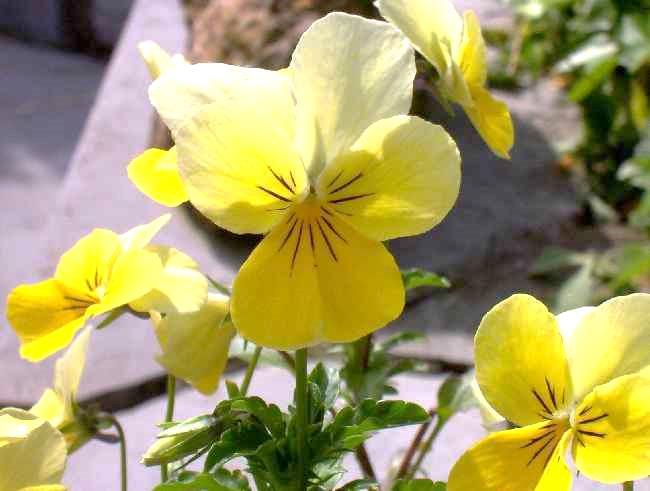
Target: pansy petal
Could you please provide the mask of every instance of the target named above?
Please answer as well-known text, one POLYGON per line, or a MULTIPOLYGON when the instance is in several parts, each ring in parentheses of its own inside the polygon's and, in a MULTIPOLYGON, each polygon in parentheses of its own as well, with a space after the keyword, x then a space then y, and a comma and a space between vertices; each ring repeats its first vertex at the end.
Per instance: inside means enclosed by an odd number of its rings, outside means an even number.
POLYGON ((118 235, 108 229, 94 229, 91 233, 83 237, 70 249, 61 256, 55 273, 54 278, 67 287, 78 291, 80 297, 93 296, 96 288, 105 282, 109 276, 115 260, 123 250, 118 235))
POLYGON ((208 280, 198 269, 197 265, 190 257, 174 248, 159 246, 149 246, 147 250, 156 253, 159 257, 163 265, 163 269, 155 288, 144 296, 130 303, 130 307, 137 311, 142 312, 156 311, 162 313, 189 313, 198 311, 205 303, 208 292, 208 280))
POLYGON ((180 159, 180 170, 192 204, 218 225, 236 233, 264 233, 281 220, 292 203, 301 201, 308 190, 309 186, 302 162, 294 150, 292 142, 276 123, 276 114, 261 101, 249 100, 245 109, 243 102, 236 101, 226 104, 213 104, 202 110, 178 132, 176 141, 180 159))
POLYGON ((318 181, 318 193, 334 212, 369 238, 381 241, 403 236, 420 234, 430 229, 441 221, 451 209, 458 196, 461 176, 459 151, 455 143, 442 127, 427 122, 417 117, 397 116, 376 122, 367 129, 350 150, 339 157, 323 172, 318 181))
POLYGON ((218 294, 210 294, 202 309, 195 313, 182 315, 173 313, 162 317, 156 314, 152 315, 156 333, 163 352, 155 359, 170 373, 188 382, 203 394, 210 394, 215 391, 227 362, 230 343, 236 333, 231 321, 225 321, 229 309, 229 298, 218 294))
POLYGON ((509 153, 514 143, 514 130, 511 116, 507 105, 503 102, 492 96, 488 90, 480 86, 470 85, 469 88, 473 102, 473 106, 462 106, 473 125, 490 149, 498 156, 505 159, 510 159, 509 153))
POLYGON ((20 285, 11 292, 7 300, 7 315, 9 322, 21 341, 21 355, 31 361, 39 361, 66 346, 79 328, 83 325, 88 309, 96 300, 69 289, 54 279, 49 279, 33 285, 20 285))
POLYGON ((378 0, 376 4, 382 16, 399 28, 420 53, 431 63, 441 75, 448 71, 449 53, 455 53, 460 49, 463 30, 463 20, 451 2, 447 0, 378 0))
POLYGON ((384 326, 400 314, 404 304, 404 291, 398 268, 390 254, 381 243, 370 240, 336 217, 315 210, 299 215, 295 214, 271 232, 254 251, 242 267, 233 284, 232 317, 241 335, 259 345, 280 349, 294 349, 309 346, 323 341, 336 342, 349 342, 384 326))
POLYGON ((641 372, 616 378, 610 382, 595 388, 575 411, 575 434, 573 448, 575 463, 580 472, 591 479, 606 483, 619 483, 646 478, 650 473, 650 372, 646 370, 641 372))
POLYGON ((572 392, 568 366, 561 336, 555 318, 543 304, 530 295, 516 294, 496 305, 483 318, 476 334, 475 343, 476 377, 482 392, 490 404, 504 417, 519 426, 538 422, 567 407, 571 402, 572 392))
MULTIPOLYGON (((179 128, 206 106, 214 103, 219 107, 223 104, 235 105, 238 101, 242 103, 240 110, 249 110, 257 104, 263 104, 275 115, 276 129, 293 139, 295 124, 294 103, 289 80, 285 71, 274 71, 215 63, 202 63, 193 65, 181 66, 167 71, 149 86, 149 95, 151 102, 165 123, 175 135, 179 128)), ((252 113, 249 121, 254 122, 256 116, 252 113)))
POLYGON ((154 41, 143 41, 138 44, 138 49, 146 65, 152 79, 158 78, 163 72, 167 71, 175 66, 183 65, 187 63, 182 54, 171 56, 154 41))
POLYGON ((566 481, 562 477, 566 465, 556 449, 566 430, 562 425, 546 422, 510 430, 493 433, 473 446, 459 459, 451 470, 447 490, 452 491, 522 491, 526 490, 549 491, 568 491, 570 487, 565 486, 566 481), (558 487, 548 487, 552 483, 558 487))
POLYGON ((92 327, 89 326, 78 336, 62 357, 58 359, 55 366, 53 389, 47 389, 35 405, 29 410, 34 414, 48 421, 55 427, 59 428, 63 425, 74 420, 73 405, 77 392, 80 380, 85 366, 86 354, 88 348, 92 327))
POLYGON ((49 423, 26 411, 12 408, 0 409, 0 475, 0 489, 10 491, 18 491, 25 487, 59 483, 62 477, 67 456, 66 443, 60 432, 52 427, 49 423), (3 445, 5 430, 10 426, 21 427, 27 430, 22 437, 3 445))
POLYGON ((607 382, 619 376, 637 372, 650 363, 650 294, 639 293, 612 299, 589 311, 584 315, 568 340, 566 346, 574 387, 575 395, 578 400, 586 395, 596 386, 607 382))
POLYGON ((545 470, 540 480, 535 488, 535 491, 568 491, 572 489, 573 476, 571 470, 567 464, 566 459, 569 446, 572 440, 572 435, 570 431, 566 431, 562 436, 546 466, 545 470))
POLYGON ((128 304, 140 298, 149 292, 157 285, 163 269, 160 258, 156 253, 141 249, 133 249, 121 255, 115 263, 105 294, 100 303, 89 307, 89 313, 94 316, 99 315, 128 304))
POLYGON ((154 201, 164 206, 175 207, 187 201, 188 197, 178 169, 177 154, 176 147, 167 151, 155 148, 148 149, 131 161, 127 169, 128 177, 141 192, 154 201))
POLYGON ((167 225, 171 218, 171 214, 167 213, 146 224, 137 226, 122 234, 119 237, 120 242, 124 251, 131 249, 141 249, 147 246, 166 224, 167 225))
POLYGON ((463 15, 463 34, 458 63, 463 74, 465 80, 468 85, 484 86, 487 79, 487 56, 485 43, 477 15, 472 11, 466 11, 463 15))
POLYGON ((407 114, 411 105, 414 78, 416 71, 413 51, 406 39, 390 24, 338 12, 332 13, 317 21, 303 34, 293 54, 290 69, 296 98, 297 116, 297 128, 296 143, 310 175, 315 176, 338 155, 351 146, 368 126, 381 119, 400 114, 407 114))

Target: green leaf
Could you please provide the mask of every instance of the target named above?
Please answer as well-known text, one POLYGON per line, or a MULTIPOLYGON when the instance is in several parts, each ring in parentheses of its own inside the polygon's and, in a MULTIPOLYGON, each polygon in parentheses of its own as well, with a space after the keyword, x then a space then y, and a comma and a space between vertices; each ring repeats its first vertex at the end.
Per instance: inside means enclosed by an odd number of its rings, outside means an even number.
POLYGON ((358 408, 346 407, 338 412, 331 424, 324 430, 333 436, 333 446, 340 449, 353 450, 379 430, 422 423, 429 419, 428 412, 418 405, 413 403, 402 401, 377 401, 370 399, 365 399, 358 408))
POLYGON ((199 473, 201 474, 188 475, 187 478, 174 482, 167 483, 156 486, 153 491, 249 491, 250 487, 246 484, 245 488, 241 486, 235 487, 222 484, 212 475, 205 473, 199 473))
POLYGON ((248 397, 245 398, 233 400, 231 406, 231 411, 239 411, 248 413, 256 417, 267 429, 274 438, 280 438, 285 435, 286 425, 283 415, 279 407, 274 404, 268 404, 259 397, 248 397))
POLYGON ((594 274, 595 257, 592 256, 591 260, 582 265, 577 272, 570 276, 568 280, 561 286, 557 294, 554 304, 554 312, 559 313, 574 309, 591 303, 594 291, 598 284, 597 279, 594 274))
POLYGON ((393 491, 446 491, 447 488, 446 483, 439 481, 434 483, 434 482, 428 479, 414 479, 410 480, 400 480, 396 481, 393 487, 393 491))
POLYGON ((248 418, 229 428, 222 433, 218 441, 214 442, 208 453, 204 466, 204 471, 212 471, 216 468, 237 457, 247 456, 255 454, 260 447, 269 441, 271 437, 265 427, 252 418, 248 418))
POLYGON ((242 397, 239 387, 235 382, 229 380, 225 381, 226 389, 229 399, 233 399, 237 398, 242 397))
POLYGON ((441 386, 438 392, 438 404, 437 413, 438 417, 441 421, 445 422, 458 412, 463 412, 478 406, 478 404, 472 389, 472 385, 474 374, 470 372, 464 375, 452 375, 448 376, 441 386))
POLYGON ((568 95, 569 99, 576 103, 581 102, 602 84, 606 78, 610 76, 619 62, 615 56, 601 61, 588 71, 574 83, 568 95))
POLYGON ((412 269, 401 270, 404 286, 407 291, 420 287, 446 288, 450 288, 451 284, 448 279, 435 273, 420 269, 421 268, 410 268, 412 269))
POLYGON ((217 436, 219 432, 218 420, 211 415, 203 415, 171 425, 165 425, 163 431, 159 433, 155 442, 151 445, 142 458, 142 463, 146 466, 154 466, 173 462, 199 453, 206 448, 217 436))
POLYGON ((325 411, 329 410, 335 403, 338 398, 340 391, 340 379, 338 370, 325 368, 322 363, 318 363, 311 372, 308 378, 310 396, 311 414, 310 421, 315 422, 323 417, 325 411))
POLYGON ((379 490, 378 484, 376 481, 368 479, 359 479, 350 482, 341 487, 336 490, 339 491, 350 491, 373 490, 379 490))
POLYGON ((579 266, 585 262, 584 255, 571 250, 555 247, 548 247, 543 250, 541 255, 534 261, 530 271, 531 275, 545 275, 559 271, 568 268, 579 266))
POLYGON ((618 270, 615 276, 611 280, 609 284, 610 288, 615 291, 620 288, 630 285, 637 279, 650 274, 650 245, 645 243, 637 243, 635 244, 629 244, 623 247, 618 254, 617 261, 618 270))

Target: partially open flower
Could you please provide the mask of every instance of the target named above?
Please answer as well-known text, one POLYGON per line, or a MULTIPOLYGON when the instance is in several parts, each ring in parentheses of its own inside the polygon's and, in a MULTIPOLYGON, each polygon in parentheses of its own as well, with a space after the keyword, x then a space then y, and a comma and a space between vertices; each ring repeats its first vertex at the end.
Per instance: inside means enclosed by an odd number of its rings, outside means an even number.
POLYGON ((0 409, 0 490, 5 491, 24 491, 28 490, 59 491, 64 491, 65 487, 59 484, 63 474, 67 457, 66 443, 62 434, 47 421, 29 412, 14 408, 0 409))
POLYGON ((201 275, 186 275, 181 278, 174 274, 174 267, 179 257, 174 250, 149 246, 150 241, 169 220, 170 215, 165 215, 148 224, 136 227, 121 235, 105 229, 96 229, 81 239, 61 257, 53 278, 35 284, 18 286, 9 295, 7 301, 7 318, 21 341, 20 355, 31 361, 39 361, 68 345, 76 333, 88 319, 126 306, 133 302, 135 306, 147 310, 151 307, 143 302, 155 301, 157 305, 164 299, 171 305, 184 312, 198 309, 207 296, 207 280, 201 275))
POLYGON ((618 483, 640 479, 650 474, 650 371, 647 367, 650 363, 650 294, 636 294, 612 299, 595 308, 583 308, 554 317, 539 300, 519 293, 500 303, 485 315, 477 332, 475 342, 476 377, 482 393, 495 410, 518 428, 494 433, 479 442, 464 454, 451 471, 448 486, 449 491, 519 491, 523 490, 562 491, 571 489, 572 476, 565 459, 568 449, 580 473, 594 480, 606 483, 618 483))
POLYGON ((244 337, 262 346, 284 349, 302 348, 325 341, 336 342, 352 341, 387 324, 402 312, 405 292, 397 265, 381 241, 423 233, 439 223, 451 209, 458 195, 460 182, 460 158, 455 143, 441 127, 407 115, 411 104, 415 66, 413 50, 399 32, 388 24, 335 12, 316 22, 303 35, 286 70, 272 71, 219 64, 201 64, 178 67, 165 72, 150 86, 150 98, 164 121, 170 127, 177 146, 180 174, 191 203, 218 225, 236 233, 267 234, 243 266, 234 282, 231 310, 234 323, 244 337))
POLYGON ((188 382, 199 391, 205 394, 212 394, 216 389, 227 363, 230 344, 235 334, 234 326, 228 317, 229 307, 229 297, 216 293, 209 293, 207 300, 199 311, 188 314, 171 313, 164 315, 152 311, 151 316, 162 352, 156 359, 169 373, 188 382))
POLYGON ((377 0, 376 4, 383 16, 397 27, 406 35, 416 48, 434 67, 439 75, 438 88, 444 97, 462 106, 474 126, 493 152, 503 158, 509 158, 509 153, 514 141, 514 130, 509 110, 505 103, 493 97, 486 88, 487 72, 487 58, 485 45, 477 15, 472 11, 465 11, 462 18, 449 0, 377 0))
POLYGON ((84 422, 77 419, 78 409, 76 400, 79 384, 85 367, 86 355, 93 327, 89 325, 74 341, 63 356, 57 360, 55 367, 53 386, 45 391, 37 403, 30 409, 31 413, 47 421, 64 434, 69 452, 74 451, 92 436, 94 429, 84 427, 84 422))

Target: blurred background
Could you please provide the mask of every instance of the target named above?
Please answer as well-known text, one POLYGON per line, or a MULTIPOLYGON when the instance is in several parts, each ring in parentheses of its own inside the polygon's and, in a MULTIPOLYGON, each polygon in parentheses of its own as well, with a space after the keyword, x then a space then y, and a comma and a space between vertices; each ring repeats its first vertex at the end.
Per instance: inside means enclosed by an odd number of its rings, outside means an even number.
MULTIPOLYGON (((463 156, 463 186, 458 204, 443 224, 424 236, 393 241, 390 246, 402 267, 432 270, 449 278, 451 289, 419 288, 410 298, 403 318, 387 330, 414 329, 423 332, 426 342, 405 347, 401 354, 420 358, 432 372, 467 369, 472 364, 472 336, 484 311, 513 292, 526 291, 543 298, 556 312, 599 302, 614 295, 650 289, 650 2, 646 0, 455 0, 458 10, 473 9, 478 13, 489 45, 491 87, 511 106, 517 135, 511 163, 491 155, 460 110, 453 115, 443 112, 422 80, 417 80, 413 112, 444 125, 457 141, 463 156)), ((168 136, 154 117, 145 92, 150 78, 136 50, 137 43, 150 38, 171 52, 183 52, 191 61, 215 61, 271 68, 285 67, 298 37, 312 21, 333 9, 378 16, 369 0, 0 0, 0 272, 0 295, 3 299, 15 285, 50 277, 61 253, 96 226, 121 232, 167 211, 138 193, 126 177, 126 164, 148 145, 168 146, 168 136)), ((161 371, 153 360, 157 345, 150 329, 129 319, 101 333, 101 348, 94 347, 82 390, 84 397, 102 398, 114 410, 129 408, 162 392, 161 371)), ((229 282, 257 238, 230 236, 198 218, 191 208, 179 208, 160 240, 190 253, 207 273, 223 282, 229 282)), ((16 338, 5 323, 3 301, 0 306, 0 405, 29 406, 50 379, 51 362, 35 366, 18 359, 16 338)))

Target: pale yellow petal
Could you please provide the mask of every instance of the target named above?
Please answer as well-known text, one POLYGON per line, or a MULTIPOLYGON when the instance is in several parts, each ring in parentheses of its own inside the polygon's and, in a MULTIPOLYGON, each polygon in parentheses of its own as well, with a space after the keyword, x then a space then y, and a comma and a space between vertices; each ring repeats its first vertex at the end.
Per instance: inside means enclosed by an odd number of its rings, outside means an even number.
MULTIPOLYGON (((239 101, 243 104, 242 110, 249 110, 259 105, 264 105, 268 112, 274 114, 277 130, 285 134, 287 138, 292 139, 295 132, 294 102, 289 81, 286 71, 274 71, 215 63, 203 63, 193 65, 179 66, 167 71, 150 85, 149 92, 150 100, 163 120, 175 135, 179 128, 206 106, 211 104, 231 106, 239 101)), ((251 123, 255 122, 255 115, 250 113, 251 123)))
POLYGON ((458 62, 465 80, 468 85, 484 86, 487 79, 487 56, 485 42, 483 38, 479 21, 477 15, 472 11, 466 11, 463 15, 463 34, 460 52, 458 62))
POLYGON ((148 149, 131 161, 127 169, 128 177, 141 192, 154 201, 164 206, 175 207, 187 201, 188 197, 178 169, 176 147, 167 151, 155 148, 148 149))
POLYGON ((349 342, 384 326, 400 314, 404 304, 404 291, 398 268, 390 254, 381 243, 367 239, 341 220, 322 211, 317 202, 297 210, 281 225, 272 231, 253 252, 242 267, 233 284, 232 316, 238 330, 243 337, 263 346, 281 349, 295 349, 323 342, 349 342))
POLYGON ((50 388, 48 388, 43 393, 37 402, 29 411, 33 414, 47 421, 56 428, 60 428, 65 419, 66 411, 66 405, 61 395, 50 388))
POLYGON ((171 56, 155 42, 150 40, 138 43, 138 49, 148 69, 152 79, 156 79, 163 73, 176 66, 181 66, 188 63, 181 54, 177 55, 171 56))
POLYGON ((450 54, 455 55, 460 49, 463 30, 463 21, 453 4, 448 0, 378 0, 376 4, 384 18, 398 27, 415 47, 436 69, 441 74, 446 73, 449 67, 450 59, 450 54))
POLYGON ((189 313, 198 311, 205 303, 208 292, 208 280, 198 269, 197 264, 190 257, 174 248, 159 246, 150 246, 146 249, 157 254, 162 262, 163 270, 153 290, 142 297, 130 303, 130 307, 137 311, 142 312, 156 311, 162 313, 189 313))
POLYGON ((509 153, 514 143, 514 129, 511 116, 507 105, 503 102, 493 97, 488 90, 480 86, 470 85, 470 91, 473 101, 473 107, 465 106, 463 107, 470 120, 489 148, 498 156, 505 159, 510 159, 509 153))
POLYGON ((459 193, 461 175, 459 151, 454 141, 442 128, 415 117, 396 116, 378 122, 370 126, 348 152, 344 153, 327 168, 318 181, 318 193, 334 212, 369 238, 381 241, 403 236, 416 235, 427 231, 440 222, 451 209, 459 193))
POLYGON ((453 491, 568 491, 571 485, 565 486, 566 482, 563 470, 566 466, 563 460, 561 451, 557 451, 558 444, 567 430, 561 422, 545 422, 520 428, 493 433, 470 448, 456 463, 450 473, 447 489, 453 491), (548 487, 551 483, 559 485, 554 488, 548 487))
POLYGON ((122 250, 119 236, 110 230, 104 229, 94 229, 91 233, 83 237, 69 250, 62 255, 57 266, 54 278, 67 287, 79 291, 79 297, 93 297, 98 286, 105 284, 115 261, 122 250))
POLYGON ((302 36, 292 56, 290 71, 296 99, 297 117, 296 144, 310 175, 314 177, 337 156, 352 145, 367 127, 378 120, 396 115, 408 113, 411 103, 415 73, 414 52, 406 40, 392 25, 338 12, 327 15, 314 23, 302 36))
POLYGON ((170 373, 186 381, 205 394, 210 394, 215 391, 227 362, 230 343, 236 332, 232 322, 225 320, 229 309, 229 299, 225 296, 211 293, 202 309, 195 313, 182 315, 173 313, 165 316, 151 315, 162 352, 156 359, 170 373))
POLYGON ((475 345, 476 378, 483 394, 491 405, 508 420, 522 426, 547 419, 567 408, 572 403, 572 392, 568 366, 561 335, 555 318, 543 304, 530 295, 516 294, 496 305, 483 318, 476 334, 475 345))
POLYGON ((239 101, 234 100, 221 104, 213 104, 204 109, 179 130, 176 141, 179 154, 180 170, 192 204, 218 225, 236 233, 264 233, 281 220, 292 203, 301 202, 310 187, 301 160, 293 149, 293 143, 277 124, 276 115, 269 106, 258 100, 239 101))
POLYGON ((160 231, 163 227, 167 225, 171 219, 171 214, 167 213, 157 218, 146 224, 134 227, 125 233, 118 236, 124 251, 131 249, 141 249, 147 246, 160 231))
POLYGON ((21 285, 15 288, 9 295, 7 299, 7 319, 21 341, 21 355, 31 361, 39 361, 66 346, 72 339, 77 330, 81 328, 88 314, 88 308, 95 304, 97 299, 70 289, 53 278, 33 285, 21 285))
POLYGON ((0 488, 4 491, 17 491, 26 487, 60 483, 65 466, 67 453, 65 440, 59 431, 55 429, 46 421, 26 411, 10 408, 0 410, 0 443, 4 440, 6 444, 0 444, 0 488), (22 433, 21 438, 15 438, 16 430, 22 433), (9 432, 10 442, 6 441, 4 436, 9 432))
POLYGON ((575 463, 580 472, 591 479, 606 483, 618 483, 642 479, 650 475, 650 373, 646 371, 617 378, 606 384, 595 388, 575 411, 575 432, 573 448, 575 463))
POLYGON ((96 316, 125 305, 140 298, 151 291, 157 285, 163 270, 162 262, 156 253, 141 249, 133 249, 124 253, 117 259, 106 288, 106 293, 100 303, 89 308, 89 314, 96 316))
POLYGON ((650 295, 640 293, 612 299, 588 311, 582 316, 567 341, 566 348, 577 400, 582 398, 596 386, 607 382, 619 376, 637 372, 650 363, 650 295))

